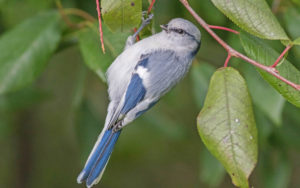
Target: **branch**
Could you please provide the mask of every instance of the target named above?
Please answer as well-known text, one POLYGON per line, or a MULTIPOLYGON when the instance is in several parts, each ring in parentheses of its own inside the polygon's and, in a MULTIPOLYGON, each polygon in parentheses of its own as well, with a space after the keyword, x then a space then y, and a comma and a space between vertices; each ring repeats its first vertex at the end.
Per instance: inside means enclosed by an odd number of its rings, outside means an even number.
POLYGON ((95 22, 96 20, 95 18, 86 12, 76 8, 65 8, 64 11, 66 14, 71 14, 76 15, 83 18, 84 19, 91 22, 95 22))
POLYGON ((70 20, 66 14, 60 1, 61 0, 56 0, 56 5, 58 9, 59 13, 61 16, 63 20, 69 27, 74 28, 75 28, 75 29, 80 27, 79 25, 74 23, 70 20))
POLYGON ((275 68, 283 57, 288 51, 288 50, 293 46, 289 44, 285 49, 280 55, 275 62, 275 63, 270 67, 275 68))
POLYGON ((149 15, 151 11, 156 0, 152 0, 152 1, 149 7, 148 8, 147 14, 148 13, 149 15))
POLYGON ((187 0, 179 0, 186 8, 196 20, 212 37, 228 52, 228 56, 231 56, 236 57, 242 59, 247 62, 265 71, 294 88, 300 91, 300 85, 294 83, 281 76, 275 68, 263 65, 244 55, 234 49, 230 46, 218 36, 215 32, 211 30, 210 26, 196 13, 189 4, 187 0))

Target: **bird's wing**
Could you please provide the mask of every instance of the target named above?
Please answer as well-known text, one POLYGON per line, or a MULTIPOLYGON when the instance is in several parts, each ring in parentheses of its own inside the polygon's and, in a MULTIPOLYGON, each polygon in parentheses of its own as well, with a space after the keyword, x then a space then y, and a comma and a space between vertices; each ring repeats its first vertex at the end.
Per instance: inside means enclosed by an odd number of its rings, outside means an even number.
MULTIPOLYGON (((161 49, 140 56, 140 59, 135 67, 128 85, 126 90, 114 114, 110 124, 112 125, 119 120, 123 119, 129 114, 136 117, 140 115, 150 108, 156 101, 176 84, 185 74, 187 72, 189 63, 185 62, 190 60, 190 58, 184 58, 177 55, 175 51, 171 50, 165 50, 161 49)), ((130 117, 131 121, 136 118, 130 117)))

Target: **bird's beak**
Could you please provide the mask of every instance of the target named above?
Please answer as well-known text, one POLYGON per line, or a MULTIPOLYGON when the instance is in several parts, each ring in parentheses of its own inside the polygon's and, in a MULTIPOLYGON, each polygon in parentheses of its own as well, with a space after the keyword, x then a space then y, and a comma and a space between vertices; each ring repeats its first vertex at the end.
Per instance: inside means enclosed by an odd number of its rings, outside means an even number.
POLYGON ((168 25, 166 24, 162 24, 164 25, 160 25, 160 26, 164 31, 168 31, 168 25))

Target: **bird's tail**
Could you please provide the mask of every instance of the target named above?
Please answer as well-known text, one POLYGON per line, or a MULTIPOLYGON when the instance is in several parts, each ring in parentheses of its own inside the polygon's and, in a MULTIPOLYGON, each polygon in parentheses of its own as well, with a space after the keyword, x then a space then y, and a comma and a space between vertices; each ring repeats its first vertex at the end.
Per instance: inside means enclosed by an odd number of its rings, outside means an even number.
POLYGON ((104 130, 104 134, 101 134, 96 143, 86 163, 84 168, 79 175, 77 179, 78 184, 79 183, 83 183, 81 182, 86 181, 86 186, 89 188, 98 183, 100 180, 104 171, 111 154, 113 150, 115 144, 121 132, 121 130, 115 132, 111 129, 108 130, 104 130))

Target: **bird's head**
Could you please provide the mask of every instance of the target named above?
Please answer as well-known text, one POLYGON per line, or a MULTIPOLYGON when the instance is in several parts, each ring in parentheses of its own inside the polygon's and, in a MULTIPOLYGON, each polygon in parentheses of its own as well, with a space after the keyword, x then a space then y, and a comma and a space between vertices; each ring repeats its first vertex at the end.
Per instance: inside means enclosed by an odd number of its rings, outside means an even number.
POLYGON ((194 24, 187 20, 180 18, 174 18, 176 19, 172 19, 168 24, 162 25, 161 26, 165 33, 166 32, 169 37, 174 39, 177 40, 188 42, 194 41, 200 44, 201 36, 201 34, 199 30, 194 24))

